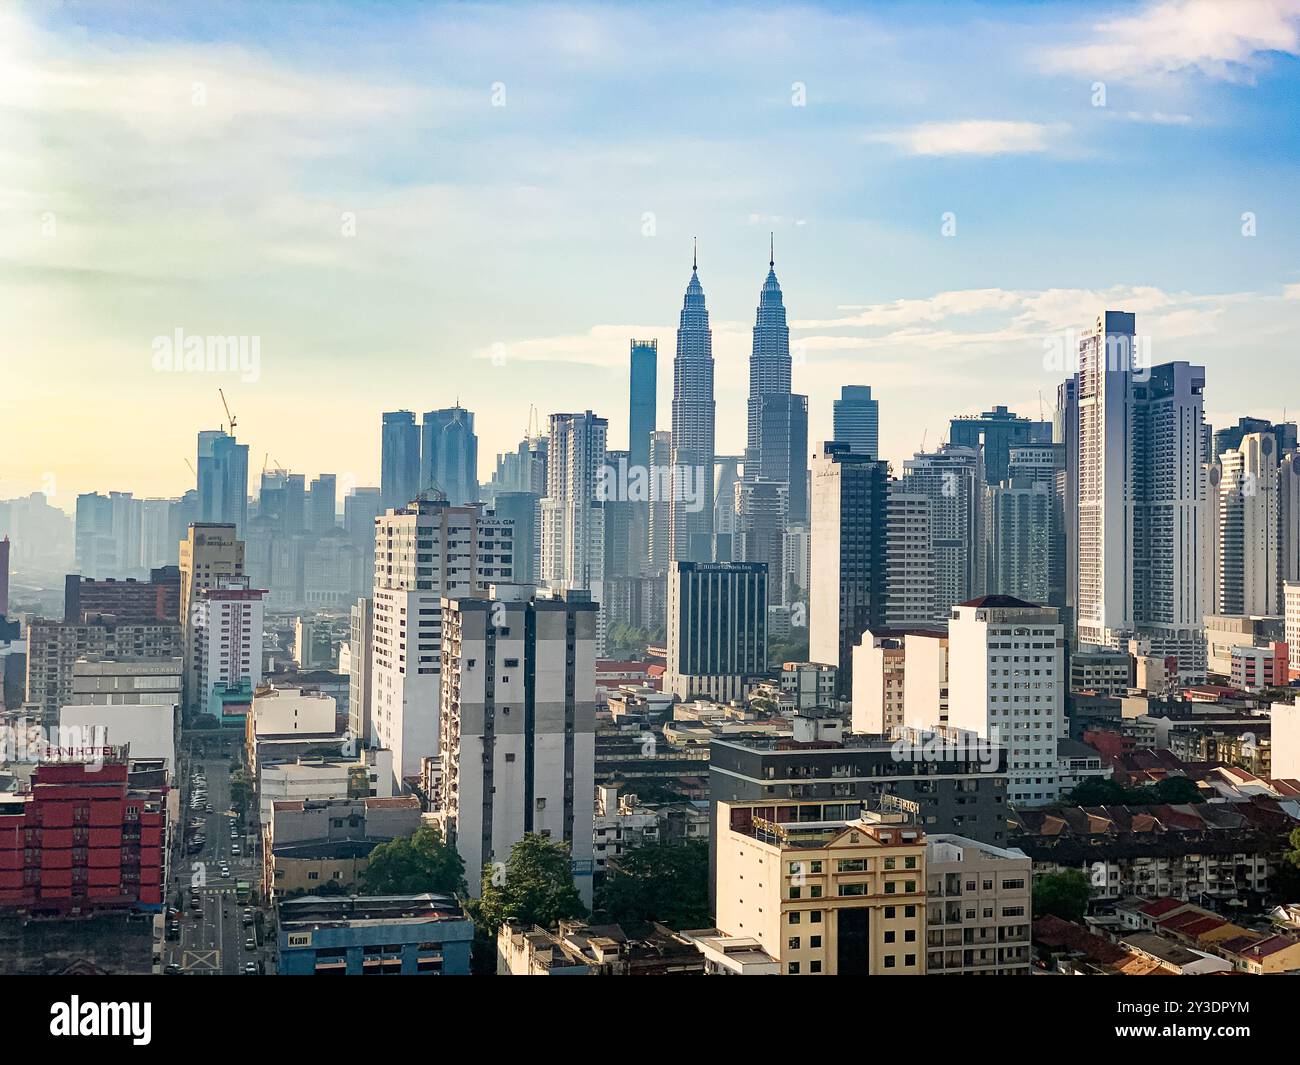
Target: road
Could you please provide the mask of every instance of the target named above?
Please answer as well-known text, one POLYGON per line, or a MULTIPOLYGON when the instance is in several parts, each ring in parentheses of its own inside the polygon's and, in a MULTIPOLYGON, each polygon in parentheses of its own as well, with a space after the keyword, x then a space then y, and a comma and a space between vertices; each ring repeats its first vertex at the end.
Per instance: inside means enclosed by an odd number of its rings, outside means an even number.
POLYGON ((274 944, 261 944, 249 951, 246 940, 258 937, 257 923, 245 928, 241 915, 246 907, 258 911, 257 817, 251 806, 245 830, 232 839, 231 826, 238 822, 231 807, 230 773, 241 765, 242 749, 236 738, 227 737, 223 745, 208 733, 187 733, 185 744, 188 756, 182 768, 182 833, 192 819, 202 818, 206 842, 202 851, 188 855, 183 847, 173 854, 173 875, 166 902, 174 907, 180 897, 179 941, 165 941, 164 965, 178 965, 183 975, 241 974, 247 962, 257 963, 261 972, 273 972, 274 944), (190 807, 197 777, 204 777, 210 811, 190 807), (249 881, 254 890, 248 902, 240 905, 236 897, 236 881, 249 881), (202 902, 201 917, 189 904, 194 897, 202 902), (229 863, 230 876, 221 876, 221 862, 229 863), (241 849, 239 857, 232 853, 236 843, 241 849), (220 756, 226 751, 233 755, 230 760, 220 756))

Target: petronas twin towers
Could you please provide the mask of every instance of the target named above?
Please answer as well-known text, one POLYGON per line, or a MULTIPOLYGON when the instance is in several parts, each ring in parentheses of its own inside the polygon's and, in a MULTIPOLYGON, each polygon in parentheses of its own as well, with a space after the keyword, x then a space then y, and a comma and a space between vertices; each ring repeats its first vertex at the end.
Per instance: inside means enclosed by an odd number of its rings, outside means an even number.
MULTIPOLYGON (((685 294, 677 332, 671 430, 674 498, 670 514, 670 546, 673 560, 704 562, 736 558, 773 563, 779 568, 768 577, 774 603, 781 601, 780 557, 782 534, 789 523, 807 520, 807 399, 791 395, 791 356, 785 307, 770 251, 769 269, 762 287, 753 331, 743 482, 735 487, 737 543, 724 543, 714 533, 715 504, 716 412, 712 334, 696 254, 685 294), (778 527, 765 526, 761 546, 746 521, 747 503, 753 498, 761 498, 763 512, 779 518, 778 527), (761 557, 752 557, 762 546, 761 557)), ((734 501, 723 499, 720 505, 731 506, 734 501)))

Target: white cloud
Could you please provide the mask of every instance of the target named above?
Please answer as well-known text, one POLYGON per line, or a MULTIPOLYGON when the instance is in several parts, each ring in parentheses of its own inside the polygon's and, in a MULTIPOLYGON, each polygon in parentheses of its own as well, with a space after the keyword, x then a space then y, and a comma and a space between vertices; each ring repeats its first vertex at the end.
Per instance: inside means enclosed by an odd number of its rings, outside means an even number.
POLYGON ((924 123, 907 129, 872 135, 869 140, 896 145, 909 154, 925 156, 1030 154, 1050 151, 1068 127, 1063 124, 1044 124, 1025 121, 967 120, 961 121, 924 123))
POLYGON ((1045 56, 1045 67, 1063 69, 1098 78, 1130 79, 1196 70, 1209 77, 1227 80, 1251 80, 1269 52, 1300 54, 1300 0, 1163 0, 1133 16, 1111 19, 1095 26, 1089 41, 1053 49, 1045 56))

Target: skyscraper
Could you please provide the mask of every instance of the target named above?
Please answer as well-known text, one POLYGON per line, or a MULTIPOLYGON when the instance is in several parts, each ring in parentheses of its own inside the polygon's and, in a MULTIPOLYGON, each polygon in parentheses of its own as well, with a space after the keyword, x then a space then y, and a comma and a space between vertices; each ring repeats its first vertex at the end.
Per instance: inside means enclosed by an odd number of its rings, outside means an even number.
POLYGON ((656 430, 657 408, 657 340, 634 340, 630 344, 629 429, 628 452, 632 465, 648 468, 650 463, 650 436, 656 430))
POLYGON ((400 508, 415 498, 419 490, 420 472, 420 432, 413 413, 409 411, 384 412, 382 420, 381 459, 381 502, 385 509, 400 508))
POLYGON ((997 484, 1006 478, 1011 447, 1026 444, 1046 444, 1052 441, 1052 425, 1048 422, 1035 422, 1010 412, 1006 406, 1000 405, 977 416, 963 416, 952 419, 950 423, 949 444, 976 449, 983 447, 984 478, 987 484, 997 484))
POLYGON ((789 332, 782 294, 774 269, 774 254, 770 254, 768 271, 761 290, 752 336, 747 413, 747 442, 744 460, 744 477, 748 483, 760 479, 785 483, 788 490, 787 522, 802 523, 807 521, 807 397, 792 395, 789 332))
POLYGON ((421 439, 419 486, 421 492, 442 491, 450 503, 457 506, 479 501, 477 471, 477 437, 474 430, 474 414, 458 405, 451 408, 427 412, 423 416, 421 439))
MULTIPOLYGON (((551 414, 548 450, 548 487, 546 496, 541 502, 540 582, 555 590, 587 590, 600 602, 604 575, 604 514, 599 485, 606 462, 607 420, 590 412, 551 414)), ((603 626, 598 634, 598 650, 603 653, 603 626)))
POLYGON ((1279 469, 1275 436, 1270 432, 1245 433, 1236 446, 1222 450, 1209 480, 1218 489, 1215 573, 1215 600, 1212 613, 1234 615, 1279 615, 1283 612, 1279 512, 1279 469))
POLYGON ((205 522, 234 523, 237 535, 242 535, 247 521, 248 485, 248 446, 237 443, 236 438, 223 430, 203 431, 198 434, 197 487, 199 498, 199 520, 205 522))
POLYGON ((837 694, 846 699, 852 691, 852 649, 865 631, 885 627, 887 600, 888 520, 888 465, 849 451, 847 445, 831 441, 823 445, 823 453, 812 460, 812 480, 809 636, 810 660, 837 666, 837 694))
POLYGON ((512 581, 513 526, 492 516, 481 516, 477 506, 454 507, 443 500, 421 499, 385 512, 376 522, 374 588, 372 598, 372 656, 368 669, 371 697, 371 731, 379 745, 392 749, 396 782, 420 775, 422 759, 439 754, 439 681, 442 659, 442 599, 480 594, 494 581, 512 581))
POLYGON ((951 607, 981 593, 983 583, 979 557, 981 541, 981 483, 979 454, 969 447, 946 444, 933 453, 919 453, 904 462, 903 488, 906 492, 924 495, 930 500, 932 541, 935 567, 935 623, 944 626, 951 607))
POLYGON ((1183 680, 1205 677, 1203 617, 1209 604, 1205 600, 1205 512, 1207 483, 1203 411, 1204 369, 1181 361, 1153 367, 1143 365, 1137 349, 1134 314, 1106 310, 1081 340, 1078 381, 1077 633, 1080 644, 1117 647, 1134 634, 1149 641, 1153 655, 1177 655, 1183 680))
POLYGON ((307 529, 318 536, 337 527, 337 478, 335 474, 323 473, 311 481, 307 504, 307 529))
POLYGON ((833 403, 833 432, 835 441, 848 445, 851 452, 864 455, 874 460, 878 457, 878 432, 879 422, 878 401, 872 397, 870 386, 845 385, 841 387, 841 396, 833 403))
POLYGON ((672 437, 673 497, 670 512, 670 550, 672 559, 709 559, 712 555, 713 514, 714 502, 713 475, 715 440, 714 366, 711 331, 704 293, 698 277, 696 257, 685 294, 677 335, 672 413, 672 437))
POLYGON ((685 701, 698 697, 723 700, 741 698, 745 693, 745 679, 763 674, 767 668, 767 565, 761 562, 699 563, 677 561, 669 575, 667 657, 664 689, 685 701))

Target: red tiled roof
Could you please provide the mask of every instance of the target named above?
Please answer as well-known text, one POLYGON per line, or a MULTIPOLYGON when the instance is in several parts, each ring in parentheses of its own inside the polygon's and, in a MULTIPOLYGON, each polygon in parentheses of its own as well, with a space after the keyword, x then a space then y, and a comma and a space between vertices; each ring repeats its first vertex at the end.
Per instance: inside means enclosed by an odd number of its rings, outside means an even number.
POLYGON ((1167 897, 1162 897, 1142 907, 1140 912, 1152 918, 1157 919, 1172 910, 1182 908, 1189 904, 1185 901, 1167 897))

